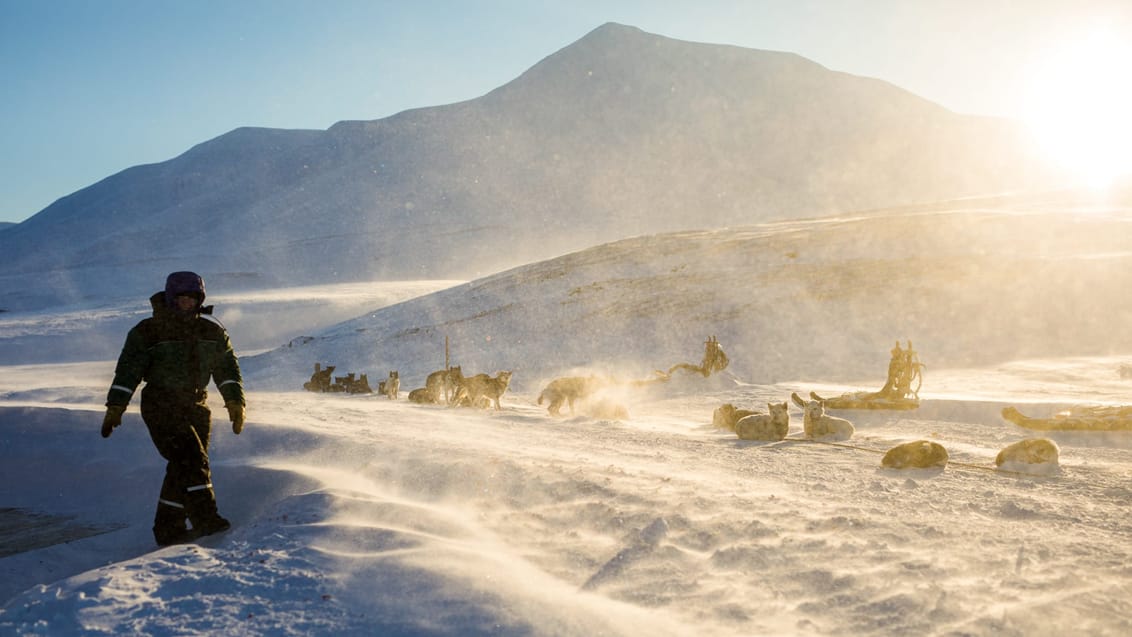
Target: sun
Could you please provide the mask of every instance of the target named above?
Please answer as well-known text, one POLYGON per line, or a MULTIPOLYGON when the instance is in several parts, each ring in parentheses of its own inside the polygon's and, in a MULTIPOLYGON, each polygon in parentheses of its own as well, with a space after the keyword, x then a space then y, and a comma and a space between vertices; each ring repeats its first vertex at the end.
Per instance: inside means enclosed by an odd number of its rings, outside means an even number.
POLYGON ((1115 37, 1111 32, 1097 29, 1077 40, 1047 49, 1032 66, 1028 92, 1024 105, 1024 119, 1043 153, 1079 182, 1095 188, 1105 188, 1120 176, 1132 174, 1132 70, 1132 44, 1115 37))

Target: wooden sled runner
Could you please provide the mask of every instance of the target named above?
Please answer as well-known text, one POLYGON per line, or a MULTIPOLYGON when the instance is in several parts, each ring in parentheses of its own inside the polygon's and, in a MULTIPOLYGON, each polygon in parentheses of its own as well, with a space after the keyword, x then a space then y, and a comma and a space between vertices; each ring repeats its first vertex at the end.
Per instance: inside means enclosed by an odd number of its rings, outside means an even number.
POLYGON ((1005 420, 1024 428, 1041 431, 1132 431, 1132 407, 1081 407, 1058 413, 1051 418, 1031 418, 1024 415, 1012 405, 1002 409, 1002 416, 1005 420))
POLYGON ((862 409, 879 410, 910 410, 919 407, 919 399, 912 397, 900 398, 876 396, 876 392, 856 392, 828 398, 822 397, 811 391, 810 395, 813 400, 823 401, 828 409, 846 409, 858 410, 862 409))

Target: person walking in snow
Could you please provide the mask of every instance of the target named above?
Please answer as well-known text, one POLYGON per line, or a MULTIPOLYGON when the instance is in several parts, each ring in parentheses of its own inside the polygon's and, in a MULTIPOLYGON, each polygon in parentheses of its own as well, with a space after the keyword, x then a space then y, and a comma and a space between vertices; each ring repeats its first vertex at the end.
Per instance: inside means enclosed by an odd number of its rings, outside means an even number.
POLYGON ((204 317, 212 312, 212 306, 203 306, 205 294, 204 280, 196 273, 184 271, 168 275, 164 289, 149 297, 154 315, 141 321, 129 331, 116 366, 114 378, 108 393, 101 435, 106 439, 119 424, 138 384, 145 380, 140 403, 141 416, 159 453, 168 463, 157 506, 153 530, 155 541, 161 546, 187 541, 231 528, 229 521, 219 515, 211 478, 208 453, 211 423, 206 387, 211 377, 223 397, 234 434, 240 434, 245 421, 245 400, 240 369, 226 330, 217 322, 204 317))

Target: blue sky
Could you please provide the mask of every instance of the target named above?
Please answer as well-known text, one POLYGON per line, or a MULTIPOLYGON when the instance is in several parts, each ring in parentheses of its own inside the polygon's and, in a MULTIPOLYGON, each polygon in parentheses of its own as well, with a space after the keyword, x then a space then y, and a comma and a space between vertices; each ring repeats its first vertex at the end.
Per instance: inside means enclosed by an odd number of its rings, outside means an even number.
POLYGON ((884 79, 959 112, 1007 116, 1018 115, 1021 79, 1046 47, 1099 22, 1132 34, 1132 4, 1124 0, 787 0, 577 0, 554 2, 531 0, 311 0, 0 0, 0 221, 22 221, 61 197, 130 166, 162 161, 239 126, 324 129, 342 119, 377 119, 407 109, 470 99, 490 91, 605 22, 615 21, 674 38, 795 52, 834 69, 884 79))

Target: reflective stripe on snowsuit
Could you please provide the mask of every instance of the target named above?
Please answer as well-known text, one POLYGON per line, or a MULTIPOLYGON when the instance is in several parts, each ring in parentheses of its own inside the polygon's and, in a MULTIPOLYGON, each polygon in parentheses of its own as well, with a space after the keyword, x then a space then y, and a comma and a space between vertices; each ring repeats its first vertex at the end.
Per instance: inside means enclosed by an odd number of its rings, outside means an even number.
MULTIPOLYGON (((211 486, 211 475, 207 450, 210 436, 210 413, 205 400, 205 393, 170 390, 153 385, 146 385, 142 391, 141 410, 143 418, 155 447, 167 462, 165 478, 161 487, 160 504, 183 505, 182 521, 184 514, 199 524, 199 520, 216 514, 215 498, 211 486)), ((168 519, 169 514, 159 512, 159 518, 168 519)))

